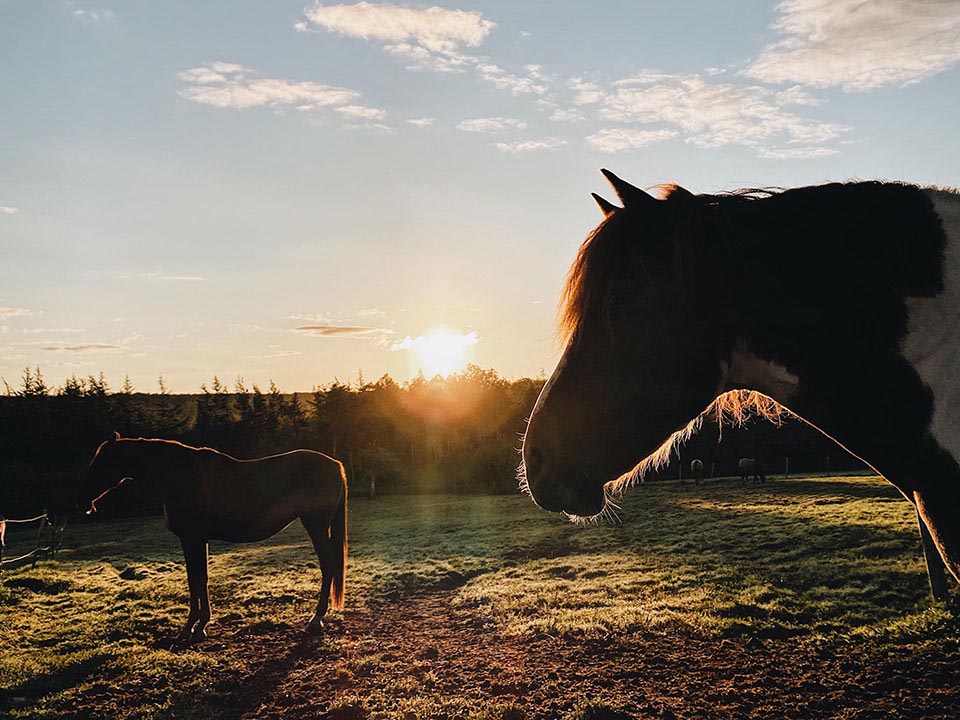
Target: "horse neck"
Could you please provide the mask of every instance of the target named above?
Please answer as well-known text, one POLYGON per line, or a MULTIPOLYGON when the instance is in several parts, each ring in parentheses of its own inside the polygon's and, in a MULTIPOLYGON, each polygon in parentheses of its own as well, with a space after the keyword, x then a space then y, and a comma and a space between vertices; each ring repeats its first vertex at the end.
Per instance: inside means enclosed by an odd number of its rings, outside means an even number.
POLYGON ((165 498, 168 482, 168 471, 175 462, 175 456, 184 449, 176 444, 159 441, 139 439, 132 439, 120 441, 128 445, 125 461, 130 476, 135 480, 144 484, 160 498, 165 498))

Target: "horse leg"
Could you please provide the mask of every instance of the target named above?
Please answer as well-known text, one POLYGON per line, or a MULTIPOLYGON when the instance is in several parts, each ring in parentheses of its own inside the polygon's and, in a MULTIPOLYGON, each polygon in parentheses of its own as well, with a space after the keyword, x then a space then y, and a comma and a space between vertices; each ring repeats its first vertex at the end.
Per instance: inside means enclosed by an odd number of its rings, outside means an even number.
POLYGON ((960 505, 959 494, 955 488, 927 488, 914 491, 914 498, 917 509, 921 537, 932 593, 935 599, 943 600, 948 597, 944 564, 956 580, 960 580, 960 523, 958 519, 957 510, 960 505))
POLYGON ((307 627, 308 631, 319 629, 323 627, 322 619, 328 611, 331 587, 334 571, 335 552, 341 552, 340 548, 335 548, 330 533, 330 524, 323 516, 313 515, 301 518, 302 523, 310 536, 321 567, 322 579, 320 595, 315 612, 307 627))
POLYGON ((200 640, 206 637, 205 627, 211 618, 208 592, 207 541, 181 538, 181 544, 186 562, 190 597, 190 610, 186 624, 175 641, 181 643, 200 640))

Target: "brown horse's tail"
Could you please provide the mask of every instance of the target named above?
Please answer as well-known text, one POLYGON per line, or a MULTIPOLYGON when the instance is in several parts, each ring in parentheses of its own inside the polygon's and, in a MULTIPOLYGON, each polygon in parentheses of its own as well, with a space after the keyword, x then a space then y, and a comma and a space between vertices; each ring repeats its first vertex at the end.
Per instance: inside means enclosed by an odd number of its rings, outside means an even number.
POLYGON ((345 581, 348 550, 347 515, 347 499, 348 489, 346 475, 341 465, 342 492, 339 504, 331 521, 330 530, 331 542, 335 549, 338 545, 340 549, 336 554, 331 587, 331 605, 333 609, 342 609, 344 605, 345 581))

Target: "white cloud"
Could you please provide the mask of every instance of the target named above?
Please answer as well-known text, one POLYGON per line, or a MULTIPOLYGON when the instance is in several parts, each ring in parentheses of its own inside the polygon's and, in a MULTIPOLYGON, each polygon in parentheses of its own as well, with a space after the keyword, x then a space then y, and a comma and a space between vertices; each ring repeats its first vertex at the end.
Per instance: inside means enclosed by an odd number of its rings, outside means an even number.
POLYGON ((384 119, 386 114, 384 110, 376 108, 359 105, 347 105, 335 108, 335 111, 345 118, 356 120, 380 120, 384 119))
POLYGON ((631 128, 604 128, 586 138, 587 142, 604 152, 613 153, 638 148, 646 145, 663 141, 678 136, 678 132, 674 130, 643 130, 631 128))
POLYGON ((277 107, 288 106, 304 111, 327 107, 346 105, 360 98, 360 93, 354 90, 306 81, 291 82, 275 78, 260 77, 253 71, 242 66, 230 63, 215 62, 210 65, 186 70, 178 74, 187 85, 179 91, 180 96, 188 100, 220 108, 246 109, 264 106, 277 107))
POLYGON ((462 121, 456 125, 457 129, 467 132, 486 133, 500 132, 512 129, 523 129, 527 127, 526 123, 516 119, 505 117, 488 117, 484 118, 475 118, 462 121))
POLYGON ((775 148, 762 148, 758 150, 759 157, 766 159, 811 159, 825 157, 836 154, 837 150, 831 148, 819 146, 811 147, 775 148))
POLYGON ((586 81, 581 78, 573 78, 566 83, 575 93, 573 100, 574 104, 579 106, 596 104, 601 102, 606 96, 606 92, 597 83, 586 81))
POLYGON ((78 9, 73 12, 74 16, 82 22, 89 25, 100 24, 113 24, 117 20, 115 15, 110 9, 102 10, 78 9))
POLYGON ((869 0, 787 0, 778 5, 780 16, 772 26, 782 38, 766 48, 745 72, 750 76, 769 83, 799 83, 817 87, 840 86, 849 91, 868 91, 887 85, 901 86, 917 82, 950 68, 960 60, 960 3, 956 0, 869 0))
POLYGON ((362 318, 383 317, 387 314, 385 311, 375 308, 362 308, 355 311, 356 316, 362 318))
POLYGON ((605 97, 599 112, 602 118, 620 123, 667 124, 682 134, 686 142, 701 148, 710 148, 733 144, 757 148, 777 143, 812 145, 834 140, 842 136, 850 128, 839 124, 809 120, 785 109, 783 104, 797 104, 798 93, 787 93, 786 98, 762 86, 707 81, 699 75, 675 75, 650 74, 619 83, 614 91, 605 97))
POLYGON ((10 206, 0 205, 0 213, 4 214, 11 215, 15 214, 19 212, 19 208, 10 206))
POLYGON ((25 328, 20 331, 24 334, 60 334, 65 333, 69 334, 86 332, 81 328, 33 328, 29 329, 25 328))
POLYGON ((433 125, 435 122, 435 118, 427 117, 420 118, 407 119, 406 123, 419 127, 427 127, 433 125))
POLYGON ((549 117, 551 121, 564 123, 573 122, 580 122, 586 119, 584 115, 580 110, 573 108, 565 109, 563 108, 557 108, 552 111, 549 117))
MULTIPOLYGON (((460 69, 465 63, 462 53, 463 48, 479 46, 494 28, 496 23, 484 19, 480 13, 447 9, 439 7, 413 8, 396 5, 364 2, 325 6, 318 2, 304 10, 305 17, 317 27, 346 36, 379 41, 387 51, 411 61, 417 67, 448 71, 460 69)), ((297 30, 307 30, 306 25, 297 30)))
POLYGON ((521 154, 543 150, 554 149, 567 144, 566 140, 555 138, 546 138, 544 139, 535 139, 521 140, 509 142, 498 142, 494 144, 495 148, 503 152, 514 154, 521 154))
POLYGON ((529 65, 525 67, 526 72, 524 76, 511 75, 502 68, 492 63, 482 62, 477 64, 476 69, 480 77, 486 81, 491 83, 499 89, 508 91, 515 95, 542 95, 546 93, 553 78, 542 73, 540 65, 529 65))
POLYGON ((286 316, 290 319, 313 322, 316 323, 327 323, 327 324, 335 322, 333 318, 327 315, 319 313, 302 313, 286 316))
POLYGON ((22 307, 0 307, 0 320, 5 320, 9 318, 26 316, 34 314, 34 312, 22 307))

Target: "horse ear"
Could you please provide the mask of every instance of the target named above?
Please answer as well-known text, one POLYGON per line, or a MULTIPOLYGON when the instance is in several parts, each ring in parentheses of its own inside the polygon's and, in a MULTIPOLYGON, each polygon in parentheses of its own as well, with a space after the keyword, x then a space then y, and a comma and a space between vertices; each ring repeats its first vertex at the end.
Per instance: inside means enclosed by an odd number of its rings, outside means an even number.
POLYGON ((114 441, 117 441, 121 439, 120 433, 115 431, 111 439, 114 441))
POLYGON ((590 193, 606 218, 608 217, 621 208, 611 203, 602 197, 595 193, 590 193))
POLYGON ((625 208, 633 208, 637 209, 652 208, 659 204, 658 200, 644 191, 623 180, 607 169, 603 168, 601 172, 611 185, 615 191, 625 208))

